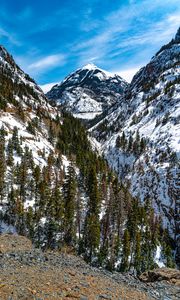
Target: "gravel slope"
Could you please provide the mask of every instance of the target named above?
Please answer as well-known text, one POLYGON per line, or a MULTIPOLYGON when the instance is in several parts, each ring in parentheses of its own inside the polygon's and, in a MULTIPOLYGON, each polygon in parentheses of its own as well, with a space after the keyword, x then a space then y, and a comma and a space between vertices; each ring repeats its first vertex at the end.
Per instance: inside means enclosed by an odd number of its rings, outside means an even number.
POLYGON ((73 255, 51 252, 43 252, 30 246, 30 241, 23 237, 11 235, 0 235, 0 299, 5 300, 34 299, 38 300, 53 299, 77 299, 84 300, 107 299, 119 299, 123 300, 128 299, 132 300, 161 299, 179 299, 180 291, 180 287, 165 282, 143 283, 129 274, 111 273, 107 271, 94 268, 88 265, 80 258, 73 255))

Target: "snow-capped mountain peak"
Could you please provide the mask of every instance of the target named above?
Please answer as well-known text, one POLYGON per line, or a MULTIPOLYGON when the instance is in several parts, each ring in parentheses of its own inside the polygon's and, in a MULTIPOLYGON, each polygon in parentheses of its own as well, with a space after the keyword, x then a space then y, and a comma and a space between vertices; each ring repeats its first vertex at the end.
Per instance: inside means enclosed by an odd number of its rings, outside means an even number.
POLYGON ((47 93, 47 97, 51 100, 57 101, 59 105, 63 106, 75 116, 84 119, 92 119, 106 110, 119 101, 119 100, 122 95, 128 84, 128 83, 119 76, 103 70, 99 68, 93 64, 88 64, 83 67, 79 69, 72 73, 68 76, 60 83, 56 85, 47 93))
MULTIPOLYGON (((120 76, 116 74, 109 72, 103 69, 98 67, 94 64, 92 63, 90 63, 84 66, 79 70, 83 70, 92 71, 94 72, 95 71, 94 75, 96 74, 97 77, 99 75, 99 79, 103 80, 104 79, 113 78, 117 76, 120 78, 120 76), (102 74, 101 77, 99 74, 102 74)), ((122 81, 124 80, 121 77, 122 81)))
POLYGON ((99 68, 95 65, 96 64, 91 63, 89 63, 85 65, 80 69, 85 70, 94 70, 99 68))

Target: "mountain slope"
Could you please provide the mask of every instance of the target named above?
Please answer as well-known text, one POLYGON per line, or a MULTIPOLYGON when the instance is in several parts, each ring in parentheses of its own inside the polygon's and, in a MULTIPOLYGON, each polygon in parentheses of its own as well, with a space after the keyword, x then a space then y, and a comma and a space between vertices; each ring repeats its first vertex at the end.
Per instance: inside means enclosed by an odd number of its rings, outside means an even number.
MULTIPOLYGON (((132 195, 139 197, 143 203, 149 199, 151 204, 155 209, 157 215, 161 216, 164 226, 168 226, 169 231, 176 242, 177 249, 180 249, 179 220, 179 213, 180 205, 179 201, 180 185, 179 177, 180 147, 180 38, 179 29, 174 39, 168 44, 162 47, 158 53, 151 59, 150 63, 139 71, 134 77, 125 94, 121 99, 121 104, 114 109, 102 120, 89 130, 102 145, 102 150, 109 163, 114 169, 118 171, 120 179, 130 184, 132 195)), ((177 253, 177 259, 180 258, 180 253, 177 253)))
POLYGON ((29 237, 35 245, 44 249, 72 249, 83 256, 85 260, 97 266, 105 267, 111 270, 126 271, 131 270, 135 275, 156 266, 174 266, 172 255, 173 245, 167 231, 161 228, 160 220, 156 217, 152 208, 139 203, 138 199, 133 198, 126 187, 119 183, 116 174, 110 170, 105 160, 92 150, 86 130, 79 120, 64 112, 60 112, 56 107, 52 107, 45 96, 33 80, 20 69, 5 49, 1 47, 0 58, 0 182, 0 232, 15 232, 29 237))
POLYGON ((93 64, 89 64, 71 74, 67 77, 59 84, 55 85, 47 94, 47 97, 52 100, 54 100, 60 105, 70 112, 76 117, 84 119, 93 119, 95 116, 100 114, 116 103, 124 91, 128 84, 119 76, 115 74, 110 73, 100 69, 93 64))
POLYGON ((67 299, 110 299, 115 300, 119 299, 134 300, 144 300, 168 298, 170 294, 174 300, 179 299, 180 288, 178 285, 178 281, 180 271, 166 268, 153 270, 142 275, 141 277, 144 282, 141 282, 137 277, 130 274, 124 274, 116 272, 110 272, 106 270, 101 270, 93 267, 85 263, 81 258, 74 255, 52 251, 46 251, 44 252, 39 249, 33 247, 31 243, 27 238, 17 235, 6 235, 0 235, 1 262, 0 267, 1 274, 0 299, 11 299, 13 294, 14 299, 52 299, 56 300, 67 299))
POLYGON ((13 130, 15 126, 22 138, 22 147, 28 146, 33 153, 34 158, 40 163, 44 164, 43 159, 41 160, 38 156, 38 152, 46 148, 46 153, 49 153, 53 148, 48 139, 48 126, 45 125, 49 118, 55 119, 59 114, 57 110, 50 105, 42 91, 36 83, 16 65, 16 63, 3 46, 0 46, 0 107, 1 111, 0 118, 0 127, 4 129, 7 136, 7 140, 12 137, 13 130))

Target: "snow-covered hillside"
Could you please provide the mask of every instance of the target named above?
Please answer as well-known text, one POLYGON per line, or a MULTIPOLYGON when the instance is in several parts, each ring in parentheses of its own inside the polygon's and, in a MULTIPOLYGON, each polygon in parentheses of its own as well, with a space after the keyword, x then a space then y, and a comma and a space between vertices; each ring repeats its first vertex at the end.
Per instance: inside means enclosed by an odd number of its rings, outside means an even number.
MULTIPOLYGON (((37 210, 37 198, 42 191, 35 195, 35 190, 40 188, 35 179, 36 174, 42 179, 49 173, 49 188, 54 188, 55 182, 59 184, 68 172, 68 168, 70 164, 70 157, 60 154, 56 147, 57 137, 55 139, 55 132, 59 133, 60 127, 63 123, 63 119, 59 110, 51 105, 42 91, 33 79, 32 79, 19 68, 12 57, 3 46, 0 46, 0 232, 17 232, 21 231, 21 234, 26 234, 26 223, 24 215, 37 210), (20 229, 21 218, 16 216, 20 213, 23 215, 24 229, 20 229), (22 184, 23 186, 23 194, 22 191, 22 184)), ((45 227, 47 223, 47 217, 45 212, 43 212, 35 226, 45 227)), ((50 198, 47 189, 45 193, 42 197, 43 205, 46 205, 45 197, 50 198)), ((74 165, 75 171, 78 176, 78 167, 74 165)), ((58 185, 60 191, 62 188, 62 183, 60 188, 58 185)), ((84 191, 82 187, 83 196, 84 191)))
MULTIPOLYGON (((171 250, 173 247, 169 241, 167 233, 163 231, 160 237, 158 233, 161 226, 153 211, 151 206, 144 206, 131 196, 128 189, 118 182, 117 175, 110 170, 105 160, 95 150, 101 145, 92 137, 88 137, 86 130, 80 121, 64 111, 60 112, 57 107, 50 105, 46 97, 36 83, 17 66, 13 59, 2 46, 0 52, 0 232, 14 232, 30 237, 38 247, 55 248, 61 249, 68 246, 75 249, 88 261, 94 264, 123 271, 131 270, 138 273, 161 264, 169 266, 174 266, 171 250), (139 251, 141 247, 142 259, 139 259, 139 251)), ((104 73, 100 75, 107 78, 110 74, 104 73)))
POLYGON ((117 103, 120 97, 127 86, 127 82, 119 76, 115 74, 112 74, 101 69, 92 64, 89 64, 71 74, 67 77, 59 84, 55 85, 47 94, 47 97, 52 100, 54 100, 60 105, 64 107, 76 117, 84 119, 92 119, 106 110, 114 104, 117 103))
POLYGON ((177 246, 180 246, 180 223, 179 219, 180 205, 180 33, 180 28, 175 37, 169 44, 162 47, 158 53, 151 59, 150 63, 139 71, 134 77, 125 94, 121 99, 115 109, 111 110, 107 116, 90 129, 91 134, 101 143, 103 152, 109 163, 119 174, 120 179, 124 181, 130 185, 132 193, 143 201, 149 200, 158 215, 162 217, 163 224, 167 225, 172 236, 176 240, 177 246))
POLYGON ((20 139, 21 137, 23 149, 27 145, 31 151, 32 149, 33 156, 37 163, 44 166, 44 159, 41 160, 38 153, 43 152, 44 148, 46 153, 49 153, 53 148, 48 139, 48 129, 45 123, 45 118, 50 118, 55 119, 59 114, 59 112, 49 104, 44 94, 37 84, 26 74, 18 67, 14 60, 9 54, 3 46, 0 46, 0 82, 1 86, 0 95, 0 102, 1 106, 0 115, 0 128, 3 127, 6 133, 6 143, 12 136, 13 130, 16 126, 20 139))

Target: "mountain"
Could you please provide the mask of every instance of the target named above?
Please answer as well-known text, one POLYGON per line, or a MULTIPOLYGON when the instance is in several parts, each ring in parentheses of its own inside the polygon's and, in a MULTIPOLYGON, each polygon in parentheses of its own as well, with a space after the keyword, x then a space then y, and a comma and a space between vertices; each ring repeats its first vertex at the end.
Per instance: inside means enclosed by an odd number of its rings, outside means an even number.
POLYGON ((52 100, 54 100, 60 105, 70 112, 76 117, 84 119, 91 119, 105 111, 119 100, 123 92, 128 85, 128 83, 119 76, 115 74, 112 74, 101 69, 92 64, 89 64, 71 74, 67 77, 59 84, 55 85, 47 94, 47 97, 52 100))
POLYGON ((57 107, 51 105, 46 97, 36 83, 18 67, 11 55, 1 46, 0 51, 0 232, 18 233, 31 239, 35 246, 45 249, 58 249, 66 252, 71 251, 80 255, 88 262, 98 267, 125 272, 131 270, 132 273, 137 274, 158 266, 174 267, 173 252, 174 246, 166 228, 162 228, 160 218, 157 218, 151 206, 142 204, 138 199, 133 197, 126 186, 119 182, 116 173, 109 168, 106 161, 94 150, 90 143, 91 139, 81 121, 57 107))
POLYGON ((161 48, 146 66, 139 70, 126 90, 125 94, 121 98, 120 104, 112 108, 104 118, 90 129, 91 134, 100 142, 102 150, 111 167, 117 171, 121 180, 130 186, 130 190, 134 196, 140 198, 143 203, 147 201, 154 207, 156 214, 160 216, 164 225, 168 227, 168 230, 176 243, 177 256, 180 260, 180 235, 179 211, 180 207, 180 175, 180 101, 180 28, 171 42, 161 48))
POLYGON ((48 140, 48 129, 45 123, 45 119, 51 118, 55 120, 59 114, 57 110, 50 105, 42 91, 32 78, 30 78, 29 75, 24 73, 15 62, 12 57, 3 46, 0 46, 0 107, 1 111, 0 120, 0 127, 3 127, 7 135, 7 139, 12 136, 13 129, 16 127, 22 139, 21 143, 22 147, 28 146, 32 152, 35 160, 37 157, 38 163, 44 164, 43 160, 40 162, 38 153, 46 147, 46 153, 48 153, 52 150, 52 146, 48 140))

